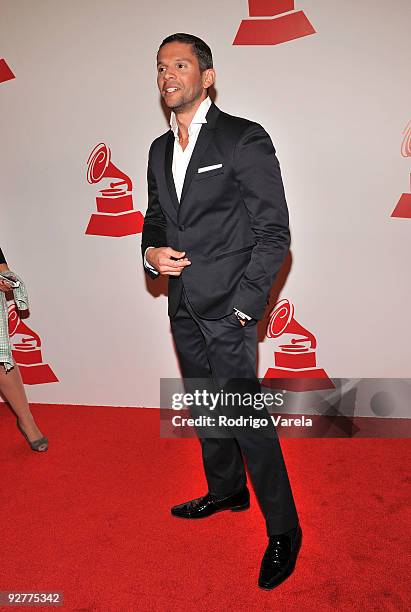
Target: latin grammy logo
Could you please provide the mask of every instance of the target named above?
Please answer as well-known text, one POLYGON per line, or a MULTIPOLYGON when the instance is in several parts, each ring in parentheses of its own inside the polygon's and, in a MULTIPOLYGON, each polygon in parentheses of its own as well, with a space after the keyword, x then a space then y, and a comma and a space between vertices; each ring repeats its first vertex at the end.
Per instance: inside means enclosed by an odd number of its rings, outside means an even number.
POLYGON ((144 220, 142 213, 133 209, 132 184, 131 179, 111 162, 111 151, 104 143, 100 143, 92 151, 87 162, 88 167, 87 180, 91 185, 97 183, 104 179, 121 179, 110 181, 108 187, 99 190, 100 195, 96 197, 97 213, 92 214, 85 233, 93 235, 119 237, 136 234, 142 231, 144 220))
POLYGON ((30 385, 57 382, 59 381, 48 364, 43 363, 41 349, 41 338, 20 319, 14 302, 8 306, 8 320, 9 334, 11 342, 13 358, 19 369, 24 383, 30 385))
POLYGON ((268 369, 261 384, 265 387, 280 388, 293 391, 307 391, 334 388, 334 385, 322 368, 318 368, 316 364, 316 340, 314 335, 296 321, 294 317, 294 307, 286 298, 278 301, 271 312, 266 334, 268 338, 277 338, 282 337, 284 343, 278 345, 274 352, 274 359, 275 367, 268 369))
POLYGON ((0 83, 10 80, 15 78, 15 76, 4 59, 0 59, 0 83))
MULTIPOLYGON (((402 193, 402 194, 394 210, 391 215, 391 217, 407 218, 411 218, 411 193, 402 193)), ((402 143, 401 149, 401 153, 403 157, 411 157, 411 120, 407 125, 404 130, 404 137, 402 143)), ((410 175, 410 191, 411 189, 411 173, 410 175)))
POLYGON ((258 19, 246 19, 242 20, 232 45, 275 45, 279 44, 315 33, 315 30, 303 11, 294 11, 294 0, 248 0, 249 12, 249 17, 258 17, 258 19))

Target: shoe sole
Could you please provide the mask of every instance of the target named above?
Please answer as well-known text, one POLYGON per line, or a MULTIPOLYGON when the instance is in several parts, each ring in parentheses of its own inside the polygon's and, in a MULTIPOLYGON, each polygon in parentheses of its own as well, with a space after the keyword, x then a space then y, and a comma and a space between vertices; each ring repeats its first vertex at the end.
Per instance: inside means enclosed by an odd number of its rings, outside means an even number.
POLYGON ((281 584, 291 576, 291 575, 294 571, 299 553, 302 543, 302 532, 301 534, 301 538, 300 536, 299 541, 296 548, 295 558, 292 564, 289 569, 285 575, 283 575, 281 579, 271 586, 262 586, 258 584, 258 587, 262 590, 270 591, 272 590, 281 584))
POLYGON ((250 508, 250 504, 249 502, 243 505, 231 507, 230 510, 233 512, 239 512, 244 511, 250 508))
POLYGON ((225 508, 220 509, 215 511, 210 514, 203 516, 183 516, 171 513, 175 518, 179 518, 187 520, 191 520, 196 519, 196 520, 209 518, 215 514, 221 512, 225 511, 238 512, 244 511, 250 508, 250 502, 242 505, 225 508))

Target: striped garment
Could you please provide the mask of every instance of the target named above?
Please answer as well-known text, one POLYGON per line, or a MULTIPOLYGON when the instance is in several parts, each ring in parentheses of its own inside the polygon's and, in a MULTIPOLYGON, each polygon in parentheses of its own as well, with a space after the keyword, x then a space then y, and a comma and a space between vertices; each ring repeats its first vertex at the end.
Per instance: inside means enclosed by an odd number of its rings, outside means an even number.
MULTIPOLYGON (((12 355, 12 349, 9 336, 8 323, 8 310, 6 298, 4 293, 0 290, 0 364, 3 364, 6 372, 10 370, 14 367, 14 363, 12 355)), ((8 270, 1 271, 2 276, 10 278, 16 278, 18 281, 18 286, 12 289, 14 299, 16 306, 19 311, 27 311, 29 308, 29 302, 26 288, 23 281, 13 272, 8 270)))

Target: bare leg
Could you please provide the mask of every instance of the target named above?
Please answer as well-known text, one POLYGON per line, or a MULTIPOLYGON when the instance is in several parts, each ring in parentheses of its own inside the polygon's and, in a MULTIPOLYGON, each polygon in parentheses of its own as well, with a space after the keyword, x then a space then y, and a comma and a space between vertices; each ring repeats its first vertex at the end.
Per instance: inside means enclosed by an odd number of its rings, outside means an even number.
POLYGON ((10 371, 6 373, 4 366, 0 363, 0 390, 5 397, 18 418, 20 426, 24 430, 30 441, 36 440, 42 437, 42 434, 35 422, 30 410, 26 394, 18 367, 16 366, 10 371))

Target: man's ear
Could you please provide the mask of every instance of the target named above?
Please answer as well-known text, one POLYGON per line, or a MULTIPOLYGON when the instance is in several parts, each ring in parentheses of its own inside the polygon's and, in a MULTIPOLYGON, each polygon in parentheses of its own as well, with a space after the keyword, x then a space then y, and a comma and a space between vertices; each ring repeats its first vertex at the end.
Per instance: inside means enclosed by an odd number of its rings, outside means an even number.
POLYGON ((207 89, 213 85, 215 81, 215 72, 213 68, 210 69, 206 69, 203 73, 203 86, 206 90, 207 89))

